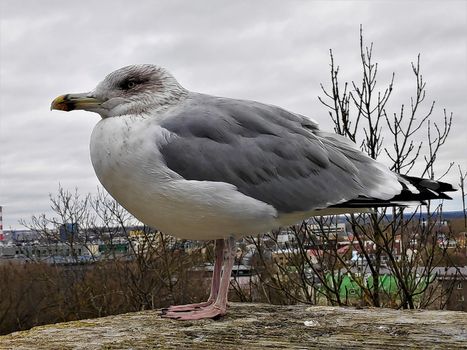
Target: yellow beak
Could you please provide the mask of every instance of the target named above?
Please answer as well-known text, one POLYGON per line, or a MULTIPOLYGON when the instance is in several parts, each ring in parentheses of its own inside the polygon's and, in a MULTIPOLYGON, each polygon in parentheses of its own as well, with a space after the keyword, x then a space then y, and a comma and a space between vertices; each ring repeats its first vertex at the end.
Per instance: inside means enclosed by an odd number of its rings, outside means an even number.
POLYGON ((94 97, 93 97, 88 93, 83 93, 79 94, 68 94, 59 96, 53 100, 51 106, 51 110, 55 110, 70 111, 78 109, 87 110, 92 111, 101 106, 102 102, 94 97))

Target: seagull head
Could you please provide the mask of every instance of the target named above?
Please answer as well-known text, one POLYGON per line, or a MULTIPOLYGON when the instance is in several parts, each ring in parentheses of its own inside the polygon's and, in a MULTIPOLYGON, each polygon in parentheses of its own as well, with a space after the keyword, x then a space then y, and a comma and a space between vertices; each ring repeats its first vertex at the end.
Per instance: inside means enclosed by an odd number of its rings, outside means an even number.
POLYGON ((144 115, 161 108, 177 103, 187 92, 176 80, 171 74, 164 69, 155 65, 145 64, 127 66, 119 69, 107 75, 103 81, 98 84, 94 90, 84 93, 72 93, 59 96, 52 101, 51 109, 67 111, 76 110, 84 110, 94 112, 100 114, 102 118, 123 116, 124 115, 144 115))

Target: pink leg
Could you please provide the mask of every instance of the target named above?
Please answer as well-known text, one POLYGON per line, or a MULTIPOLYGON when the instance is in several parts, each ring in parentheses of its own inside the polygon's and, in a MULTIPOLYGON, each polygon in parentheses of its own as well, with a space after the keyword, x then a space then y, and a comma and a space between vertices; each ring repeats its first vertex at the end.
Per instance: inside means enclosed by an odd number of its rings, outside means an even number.
POLYGON ((235 239, 232 237, 226 240, 226 244, 224 256, 224 265, 217 295, 215 302, 202 308, 195 310, 183 312, 173 312, 169 310, 163 317, 172 318, 182 320, 195 320, 209 318, 214 318, 222 316, 226 314, 228 293, 233 265, 235 258, 235 239))
POLYGON ((215 241, 215 261, 211 284, 211 289, 209 298, 206 302, 190 304, 182 305, 170 306, 166 309, 162 309, 162 314, 165 315, 169 312, 179 312, 194 311, 205 307, 210 305, 214 303, 217 297, 219 291, 219 287, 221 276, 222 267, 224 255, 224 239, 219 239, 215 241))

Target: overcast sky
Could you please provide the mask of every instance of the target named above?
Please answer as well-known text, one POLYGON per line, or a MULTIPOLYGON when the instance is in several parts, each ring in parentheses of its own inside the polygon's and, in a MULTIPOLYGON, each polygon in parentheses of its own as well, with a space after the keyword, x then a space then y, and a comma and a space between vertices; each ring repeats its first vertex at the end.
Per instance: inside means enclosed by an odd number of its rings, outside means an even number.
MULTIPOLYGON (((89 91, 108 73, 122 66, 135 63, 153 63, 166 67, 187 89, 217 95, 256 100, 277 105, 314 118, 324 130, 332 128, 327 111, 319 102, 320 83, 329 85, 329 49, 333 49, 336 62, 341 66, 341 80, 360 80, 359 45, 359 24, 363 25, 365 38, 368 43, 374 42, 374 59, 379 62, 378 86, 382 89, 392 73, 396 73, 394 94, 387 107, 389 114, 399 111, 401 103, 409 103, 415 87, 410 64, 420 52, 423 76, 427 83, 427 101, 421 112, 427 111, 431 100, 437 100, 432 120, 442 122, 443 108, 454 114, 452 134, 439 155, 437 170, 441 174, 452 160, 467 169, 467 33, 467 1, 173 1, 38 1, 1 0, 0 6, 0 203, 4 209, 4 229, 19 228, 18 219, 28 219, 34 214, 49 213, 49 193, 56 193, 59 185, 71 190, 77 187, 81 193, 95 192, 98 185, 89 157, 89 138, 94 125, 98 122, 99 115, 79 111, 68 113, 49 110, 52 98, 64 93, 89 91)), ((460 195, 456 194, 455 200, 444 205, 446 210, 461 210, 460 195)), ((444 179, 458 184, 458 173, 456 169, 444 179)))

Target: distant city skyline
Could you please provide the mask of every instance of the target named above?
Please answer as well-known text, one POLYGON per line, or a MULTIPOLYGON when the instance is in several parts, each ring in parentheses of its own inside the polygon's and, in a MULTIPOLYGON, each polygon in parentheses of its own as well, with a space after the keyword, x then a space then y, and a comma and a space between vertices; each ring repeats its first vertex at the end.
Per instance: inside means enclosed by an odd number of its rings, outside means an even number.
MULTIPOLYGON (((123 0, 94 2, 84 1, 58 6, 56 2, 24 0, 19 7, 17 1, 5 0, 0 3, 0 204, 3 208, 3 230, 23 228, 17 220, 29 220, 32 215, 51 214, 49 194, 56 194, 59 186, 72 191, 77 188, 82 195, 96 192, 99 184, 91 165, 89 154, 89 138, 98 116, 83 112, 66 114, 49 111, 51 100, 62 93, 90 91, 108 73, 122 66, 135 63, 154 63, 168 68, 182 85, 191 90, 222 96, 255 100, 276 105, 313 118, 319 122, 322 129, 333 130, 327 109, 316 98, 322 95, 320 83, 329 88, 329 49, 333 50, 335 63, 340 65, 340 81, 360 81, 359 42, 359 26, 363 25, 365 41, 368 45, 373 42, 373 58, 379 65, 378 90, 383 90, 395 71, 394 94, 387 107, 388 114, 399 113, 402 102, 410 109, 410 97, 415 95, 415 82, 410 65, 421 53, 421 68, 427 91, 426 100, 420 111, 420 117, 427 112, 432 100, 436 101, 432 117, 433 122, 443 124, 443 108, 454 115, 452 133, 438 155, 436 170, 441 176, 452 161, 456 163, 452 171, 442 179, 457 185, 459 178, 457 163, 467 170, 467 120, 464 115, 467 108, 467 1, 426 2, 410 1, 289 1, 259 1, 252 3, 224 1, 187 2, 183 1, 140 1, 131 4, 123 0)), ((444 206, 445 211, 462 209, 459 190, 444 206)), ((413 170, 415 176, 425 161, 421 158, 413 170)), ((426 139, 425 132, 419 132, 418 139, 426 139)))

